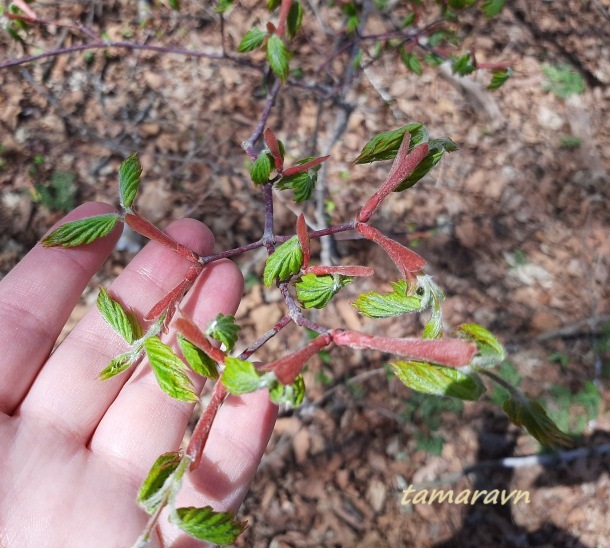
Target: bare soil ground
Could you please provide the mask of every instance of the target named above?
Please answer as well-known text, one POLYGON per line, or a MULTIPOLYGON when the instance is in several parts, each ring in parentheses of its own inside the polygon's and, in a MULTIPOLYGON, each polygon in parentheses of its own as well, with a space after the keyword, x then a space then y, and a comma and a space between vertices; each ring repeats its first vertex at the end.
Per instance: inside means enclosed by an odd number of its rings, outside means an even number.
MULTIPOLYGON (((586 424, 577 444, 586 448, 610 443, 609 387, 610 263, 610 3, 606 0, 546 2, 515 1, 495 20, 469 15, 460 31, 464 49, 472 49, 480 62, 514 60, 514 78, 492 95, 485 88, 489 74, 476 74, 469 85, 431 68, 418 78, 393 58, 374 63, 357 75, 346 99, 354 108, 346 130, 332 150, 326 181, 332 223, 347 221, 382 180, 388 166, 355 166, 351 163, 371 135, 416 120, 425 123, 433 136, 449 135, 461 147, 412 190, 387 201, 375 225, 413 247, 427 259, 429 272, 448 294, 444 309, 447 331, 466 320, 484 324, 505 343, 525 390, 575 419, 585 404, 566 410, 556 387, 577 393, 592 381, 600 395, 596 416, 586 424), (546 89, 542 66, 569 65, 585 79, 587 90, 566 100, 546 89)), ((610 454, 509 469, 499 459, 534 454, 540 449, 533 439, 511 425, 488 397, 459 409, 433 410, 385 372, 388 355, 335 351, 311 362, 306 373, 307 401, 301 409, 283 413, 241 515, 253 524, 237 544, 244 546, 610 546, 610 454), (520 489, 529 491, 531 502, 510 506, 400 505, 401 491, 411 484, 449 489, 520 489)), ((57 171, 74 176, 75 201, 99 200, 116 203, 116 173, 122 158, 138 150, 145 170, 140 209, 161 226, 186 215, 206 222, 216 234, 218 251, 257 240, 263 228, 262 198, 250 184, 241 143, 251 133, 265 100, 259 71, 232 63, 147 52, 98 51, 61 56, 0 72, 0 193, 0 273, 5 274, 63 213, 33 199, 35 185, 48 183, 57 171)), ((47 19, 79 20, 116 38, 216 51, 220 48, 219 20, 211 5, 185 1, 180 15, 155 7, 152 20, 139 26, 136 4, 118 0, 85 4, 46 2, 39 10, 47 19)), ((333 135, 336 110, 306 87, 288 86, 282 90, 269 122, 293 158, 309 155, 316 126, 320 144, 333 135)), ((259 281, 265 254, 256 253, 239 258, 248 286, 238 314, 245 347, 283 315, 279 292, 264 291, 259 281)), ((347 286, 317 318, 322 323, 396 336, 417 335, 423 326, 419 319, 366 322, 349 304, 357 294, 375 287, 369 281, 347 286)), ((343 26, 337 10, 316 7, 316 15, 308 12, 293 64, 303 69, 303 82, 315 81, 329 38, 343 26)), ((382 284, 396 278, 392 266, 378 250, 352 239, 336 238, 342 263, 374 265, 382 284)), ((226 47, 233 51, 248 28, 268 20, 258 1, 239 2, 226 19, 226 47)), ((76 321, 96 298, 96 287, 119 273, 134 253, 127 249, 116 252, 85 293, 71 321, 76 321)), ((42 25, 30 40, 44 49, 69 46, 79 40, 65 28, 42 25)), ((256 356, 262 360, 304 343, 304 333, 290 327, 256 356)), ((278 233, 289 233, 301 208, 278 194, 278 233)), ((2 59, 23 56, 22 47, 1 35, 2 59)), ((372 12, 366 34, 379 33, 383 21, 372 12)), ((339 55, 329 64, 339 72, 346 59, 339 55)))

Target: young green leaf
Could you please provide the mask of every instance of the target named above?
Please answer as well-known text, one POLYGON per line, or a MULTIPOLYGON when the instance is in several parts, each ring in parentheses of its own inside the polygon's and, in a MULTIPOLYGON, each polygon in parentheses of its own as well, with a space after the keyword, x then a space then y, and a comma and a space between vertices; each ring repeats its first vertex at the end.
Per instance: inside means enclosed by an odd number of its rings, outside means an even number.
POLYGON ((477 355, 473 360, 473 365, 485 367, 494 365, 502 362, 506 357, 506 352, 502 344, 498 341, 496 337, 483 327, 477 324, 462 324, 456 330, 456 334, 465 338, 473 342, 477 345, 477 355))
POLYGON ((109 364, 100 372, 99 376, 100 380, 105 381, 121 373, 129 368, 140 356, 130 353, 125 353, 113 358, 109 364))
POLYGON ((411 71, 420 76, 422 75, 422 67, 420 62, 418 58, 411 52, 407 52, 403 50, 401 54, 401 58, 404 65, 411 71))
POLYGON ((289 68, 288 53, 284 44, 281 38, 275 34, 270 36, 267 45, 267 58, 272 70, 280 80, 285 81, 288 75, 289 68))
POLYGON ((459 148, 450 138, 439 138, 430 140, 428 144, 429 148, 427 154, 417 167, 399 186, 395 188, 394 192, 400 192, 413 186, 429 172, 433 168, 440 162, 445 152, 454 152, 459 148))
POLYGON ((512 397, 504 402, 503 408, 511 421, 518 426, 524 426, 530 434, 544 446, 555 448, 561 446, 567 447, 573 444, 573 441, 569 435, 560 430, 554 422, 550 419, 542 406, 535 401, 529 398, 520 398, 512 397))
POLYGON ((297 162, 296 166, 288 169, 282 173, 282 177, 275 186, 280 190, 292 189, 294 193, 294 202, 299 203, 308 200, 311 196, 316 184, 319 170, 320 170, 322 161, 329 157, 318 158, 319 163, 309 168, 305 171, 301 171, 293 172, 300 167, 315 160, 313 157, 307 157, 297 162))
POLYGON ((235 323, 235 318, 231 315, 225 315, 219 313, 214 321, 212 321, 207 328, 205 334, 219 341, 224 344, 227 352, 229 352, 233 347, 238 337, 238 332, 240 331, 241 327, 235 323))
POLYGON ((271 373, 262 375, 257 372, 252 362, 230 357, 225 358, 225 369, 222 375, 221 380, 228 392, 237 395, 248 393, 267 387, 276 377, 271 373))
POLYGON ((303 253, 296 236, 288 240, 275 249, 275 252, 267 259, 264 270, 264 282, 267 287, 271 286, 277 277, 281 282, 287 279, 292 275, 298 273, 302 265, 303 257, 303 253))
POLYGON ((179 0, 168 0, 168 2, 170 6, 173 10, 178 11, 180 10, 180 5, 179 0))
POLYGON ((340 289, 353 281, 353 278, 339 275, 331 275, 317 276, 314 274, 307 274, 301 278, 301 280, 295 284, 296 286, 297 297, 305 308, 324 308, 332 298, 340 289))
POLYGON ((217 7, 215 11, 222 14, 227 12, 232 6, 233 4, 233 0, 219 0, 218 3, 217 7))
POLYGON ((161 341, 158 337, 151 337, 145 341, 144 347, 152 369, 157 379, 160 388, 170 396, 181 401, 194 402, 198 400, 198 397, 193 390, 192 384, 185 372, 187 368, 180 358, 176 355, 172 349, 161 341))
POLYGON ((267 6, 266 6, 269 11, 272 11, 279 7, 281 3, 281 0, 268 0, 267 2, 267 6))
POLYGON ((143 331, 138 321, 133 312, 125 310, 119 302, 111 297, 109 293, 104 288, 100 288, 100 290, 97 301, 97 307, 99 311, 108 324, 130 344, 133 344, 135 341, 143 336, 143 331))
POLYGON ((181 456, 179 452, 168 452, 158 457, 138 491, 137 502, 148 514, 152 515, 158 507, 163 497, 167 480, 172 476, 178 467, 181 461, 181 456))
POLYGON ((461 76, 465 76, 472 73, 476 70, 476 66, 472 63, 471 56, 470 52, 468 52, 461 57, 453 61, 452 68, 452 72, 461 76))
POLYGON ((466 400, 477 400, 484 391, 482 383, 476 381, 470 376, 455 368, 438 366, 430 363, 417 361, 401 361, 390 364, 397 377, 408 387, 419 392, 441 396, 451 396, 466 400))
POLYGON ((491 18, 499 14, 503 9, 505 4, 505 0, 484 0, 484 1, 481 7, 486 17, 491 18))
POLYGON ((391 159, 395 158, 402 142, 406 131, 410 133, 411 137, 409 150, 420 144, 428 141, 428 134, 422 123, 412 123, 395 130, 381 133, 372 138, 365 146, 354 162, 357 164, 362 164, 391 159))
POLYGON ((62 247, 73 247, 88 244, 107 235, 114 229, 120 217, 114 213, 99 215, 65 223, 42 239, 41 244, 45 247, 61 246, 62 247))
POLYGON ((266 150, 262 150, 252 166, 250 173, 251 178, 255 185, 259 185, 267 183, 273 167, 272 160, 266 150))
POLYGON ((246 522, 240 522, 236 520, 232 512, 216 512, 209 506, 201 508, 189 507, 177 508, 175 512, 170 514, 170 521, 176 525, 181 529, 197 539, 220 545, 228 545, 234 543, 238 536, 243 532, 246 527, 246 522))
POLYGON ((270 397, 271 400, 278 405, 286 405, 292 408, 298 407, 303 401, 305 394, 305 387, 303 375, 298 375, 293 383, 288 385, 284 385, 278 382, 273 384, 269 391, 270 397))
POLYGON ((178 344, 187 362, 193 371, 202 376, 213 379, 217 379, 219 376, 218 370, 215 362, 202 350, 180 335, 178 337, 178 344))
POLYGON ((391 282, 394 289, 391 293, 381 294, 374 292, 359 295, 357 299, 351 304, 363 315, 370 318, 381 318, 392 317, 423 310, 422 301, 419 296, 406 296, 406 290, 407 286, 405 280, 401 280, 397 282, 391 282))
POLYGON ((509 66, 509 68, 500 70, 493 71, 491 81, 487 88, 490 90, 494 90, 500 88, 512 75, 512 70, 509 66))
POLYGON ((238 52, 244 53, 255 50, 260 47, 263 43, 266 36, 266 32, 256 28, 252 28, 254 29, 249 30, 243 38, 238 47, 238 52))
POLYGON ((300 29, 302 24, 303 12, 303 8, 298 0, 295 0, 290 9, 287 19, 287 29, 289 38, 294 38, 300 29))
POLYGON ((121 207, 124 209, 130 208, 136 196, 141 180, 142 167, 136 153, 134 153, 125 160, 122 163, 119 169, 119 194, 121 207))

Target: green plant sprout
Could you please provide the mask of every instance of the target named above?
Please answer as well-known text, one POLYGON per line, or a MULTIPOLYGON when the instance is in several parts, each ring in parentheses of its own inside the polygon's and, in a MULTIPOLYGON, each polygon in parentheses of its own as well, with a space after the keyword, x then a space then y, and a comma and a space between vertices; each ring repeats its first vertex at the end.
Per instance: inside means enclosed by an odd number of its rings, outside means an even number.
MULTIPOLYGON (((129 304, 102 288, 96 304, 101 317, 127 342, 128 350, 112 359, 99 374, 100 382, 125 373, 145 359, 166 396, 186 403, 199 401, 191 376, 206 377, 214 386, 210 400, 204 408, 185 450, 165 453, 156 460, 138 492, 137 502, 151 517, 134 546, 147 546, 164 510, 175 525, 196 539, 223 545, 233 543, 246 526, 230 512, 219 512, 210 507, 177 507, 176 499, 186 474, 198 468, 214 421, 227 396, 267 390, 273 403, 293 407, 300 405, 306 395, 302 370, 313 355, 327 356, 335 345, 392 355, 390 370, 405 385, 418 393, 463 401, 477 401, 492 385, 501 387, 494 397, 514 424, 522 426, 544 446, 570 445, 572 439, 558 428, 540 404, 523 393, 505 372, 506 351, 496 337, 483 327, 472 323, 461 324, 449 337, 444 331, 443 312, 444 291, 426 271, 426 260, 416 252, 382 233, 373 223, 386 200, 414 187, 448 154, 459 148, 449 137, 431 137, 425 125, 416 121, 373 136, 354 160, 355 166, 391 160, 386 178, 369 195, 353 218, 318 230, 310 230, 302 213, 297 217, 293 234, 276 234, 273 190, 289 194, 297 205, 314 198, 322 167, 331 159, 328 155, 312 156, 289 152, 268 123, 269 115, 280 90, 294 79, 293 39, 302 29, 306 5, 296 0, 268 0, 271 21, 248 30, 234 52, 213 53, 113 40, 107 35, 79 27, 91 41, 1 62, 2 69, 57 55, 99 49, 145 50, 251 64, 241 55, 264 51, 264 87, 267 91, 266 103, 250 137, 242 145, 247 157, 252 188, 264 196, 264 230, 258 241, 209 255, 201 255, 176 241, 140 214, 136 205, 144 170, 136 153, 123 160, 118 173, 119 211, 67 222, 41 239, 42 246, 68 248, 87 245, 109 234, 120 222, 179 255, 190 264, 187 274, 138 321, 129 304), (209 264, 263 247, 267 252, 262 281, 265 287, 281 293, 286 314, 266 333, 236 356, 233 350, 241 332, 233 316, 218 315, 205 327, 198 326, 179 308, 183 298, 209 264), (375 266, 319 264, 311 252, 311 240, 344 232, 359 236, 364 246, 378 245, 392 261, 396 270, 391 292, 362 291, 351 305, 365 318, 397 318, 410 314, 427 314, 421 337, 384 337, 318 323, 309 310, 324 308, 347 285, 358 287, 362 279, 376 276, 375 266), (252 354, 291 323, 315 334, 299 349, 290 349, 283 357, 258 365, 249 360, 252 354), (170 345, 165 338, 171 326, 179 333, 176 345, 170 345)), ((505 2, 498 0, 440 0, 432 4, 440 12, 436 24, 418 26, 427 7, 420 1, 407 2, 412 13, 403 19, 402 26, 379 36, 362 36, 363 7, 357 2, 343 2, 337 7, 344 19, 344 31, 358 59, 358 46, 371 43, 373 55, 350 64, 352 72, 383 55, 393 55, 416 74, 447 61, 455 73, 463 76, 483 68, 493 71, 490 87, 497 88, 510 76, 510 63, 478 64, 475 53, 455 51, 456 34, 442 24, 455 21, 463 10, 480 9, 488 18, 498 14, 505 2)), ((31 24, 45 24, 26 3, 11 3, 2 20, 14 39, 22 40, 31 24)), ((419 440, 420 446, 439 453, 443 442, 433 437, 419 440)), ((221 0, 215 8, 224 18, 234 2, 221 0)), ((392 10, 390 3, 377 2, 377 10, 392 10)), ((423 420, 438 416, 442 409, 433 408, 423 420)), ((178 1, 169 1, 170 8, 180 10, 178 1)))

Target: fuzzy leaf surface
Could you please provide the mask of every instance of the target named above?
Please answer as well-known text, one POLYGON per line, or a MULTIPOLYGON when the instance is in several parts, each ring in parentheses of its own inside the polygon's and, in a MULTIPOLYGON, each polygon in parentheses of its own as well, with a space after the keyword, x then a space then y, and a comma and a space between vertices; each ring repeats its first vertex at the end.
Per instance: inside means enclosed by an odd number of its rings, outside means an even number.
MULTIPOLYGON (((319 170, 322 165, 317 165, 305 171, 282 177, 275 186, 280 190, 292 189, 294 195, 294 202, 299 203, 310 199, 316 184, 319 170)), ((313 157, 307 157, 297 162, 297 165, 301 165, 313 160, 313 157)))
POLYGON ((225 369, 220 380, 225 386, 228 392, 237 395, 253 392, 267 386, 270 380, 274 378, 272 374, 268 377, 259 373, 252 362, 228 356, 225 360, 225 369))
POLYGON ((235 317, 232 315, 226 315, 219 313, 215 319, 210 324, 206 330, 205 334, 219 341, 225 345, 227 353, 233 348, 233 347, 238 338, 238 334, 241 328, 235 321, 235 317))
POLYGON ((144 346, 151 366, 161 389, 170 396, 181 401, 194 402, 198 400, 198 397, 193 390, 192 384, 189 378, 186 374, 187 367, 168 345, 164 344, 158 337, 151 337, 145 341, 144 346))
POLYGON ((184 337, 180 335, 178 337, 178 344, 188 364, 194 372, 206 378, 217 379, 219 376, 218 370, 215 361, 211 358, 202 350, 193 344, 184 337))
POLYGON ((465 400, 477 400, 484 391, 482 385, 469 376, 455 368, 436 365, 430 363, 417 361, 401 361, 390 364, 397 377, 408 387, 422 393, 440 396, 451 396, 465 400))
POLYGON ((303 259, 303 253, 299 243, 298 238, 294 236, 276 248, 274 253, 267 259, 264 270, 264 282, 267 287, 271 286, 276 278, 282 281, 286 280, 292 275, 298 273, 302 265, 303 259))
POLYGON ((419 296, 406 296, 406 282, 403 280, 391 283, 394 289, 391 293, 383 294, 372 292, 359 295, 357 299, 351 304, 363 315, 370 318, 381 318, 392 317, 422 310, 422 301, 419 296))
POLYGON ((319 309, 324 308, 336 293, 341 289, 353 281, 353 278, 345 276, 335 275, 316 276, 315 274, 306 274, 295 285, 298 298, 305 308, 315 308, 319 309))
POLYGON ((268 180, 273 167, 272 160, 266 150, 261 151, 261 152, 252 166, 250 173, 251 178, 255 185, 259 185, 267 183, 268 180))
POLYGON ((289 68, 288 53, 284 44, 281 38, 275 34, 270 36, 267 45, 267 59, 272 70, 281 81, 285 81, 288 75, 289 68))
POLYGON ((266 36, 265 32, 257 28, 253 28, 247 32, 241 41, 238 47, 238 52, 244 53, 252 51, 256 49, 262 45, 266 36))
POLYGON ((124 208, 130 208, 136 196, 141 180, 142 167, 136 153, 134 153, 125 160, 122 163, 119 169, 119 194, 121 206, 124 208))
POLYGON ((200 540, 220 545, 228 545, 234 543, 238 536, 242 533, 246 526, 246 522, 238 522, 232 512, 215 512, 210 505, 202 508, 191 507, 177 508, 175 513, 170 514, 170 521, 186 532, 190 535, 200 540))
POLYGON ((44 247, 51 247, 55 246, 68 247, 72 247, 89 244, 98 239, 108 235, 114 228, 119 220, 119 216, 113 213, 94 216, 65 223, 43 238, 41 242, 44 247))
POLYGON ((562 446, 567 447, 573 444, 572 438, 567 434, 560 430, 554 422, 549 417, 543 407, 534 400, 527 398, 520 399, 513 397, 504 402, 503 407, 510 420, 516 425, 525 427, 530 434, 538 441, 545 446, 554 448, 562 446))
POLYGON ((97 301, 97 307, 102 316, 110 326, 126 340, 130 345, 143 336, 143 331, 138 321, 133 312, 125 310, 119 302, 110 296, 107 290, 101 287, 97 301))
POLYGON ((502 362, 506 357, 506 351, 503 346, 493 334, 478 324, 462 324, 456 329, 456 334, 465 338, 475 343, 478 351, 476 356, 473 360, 473 364, 480 366, 491 366, 502 362))
POLYGON ((179 452, 168 452, 158 457, 141 486, 138 492, 137 499, 138 504, 151 516, 158 507, 162 499, 165 482, 171 477, 180 464, 181 456, 179 452))
POLYGON ((126 353, 115 357, 111 361, 100 373, 99 377, 101 381, 107 380, 121 373, 129 368, 137 358, 130 353, 126 353))

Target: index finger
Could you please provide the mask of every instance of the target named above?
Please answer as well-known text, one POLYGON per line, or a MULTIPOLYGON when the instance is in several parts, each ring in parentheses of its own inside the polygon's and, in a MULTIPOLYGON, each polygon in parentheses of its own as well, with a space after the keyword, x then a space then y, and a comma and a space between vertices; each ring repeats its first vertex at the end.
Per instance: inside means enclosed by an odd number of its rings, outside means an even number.
MULTIPOLYGON (((11 414, 25 395, 46 359, 88 282, 110 254, 120 235, 119 225, 109 235, 88 245, 68 250, 60 247, 45 248, 39 244, 0 282, 0 346, 2 353, 0 364, 0 413, 11 414)), ((99 203, 88 203, 71 212, 53 228, 65 222, 116 211, 111 205, 99 203)))

